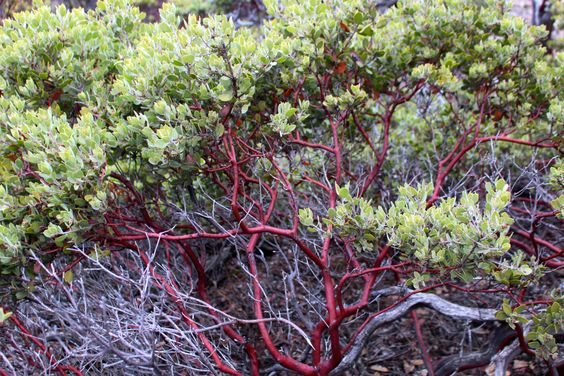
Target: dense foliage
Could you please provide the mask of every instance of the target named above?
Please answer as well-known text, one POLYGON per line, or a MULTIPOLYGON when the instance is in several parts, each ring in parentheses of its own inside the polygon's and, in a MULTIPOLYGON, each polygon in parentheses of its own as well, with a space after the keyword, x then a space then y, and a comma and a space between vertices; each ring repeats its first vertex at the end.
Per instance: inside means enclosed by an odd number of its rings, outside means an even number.
MULTIPOLYGON (((93 10, 40 7, 4 20, 0 33, 0 263, 4 307, 0 319, 26 342, 28 329, 38 336, 31 365, 64 373, 135 365, 142 372, 257 374, 284 369, 307 375, 325 375, 354 366, 367 337, 383 323, 397 321, 410 310, 416 329, 420 327, 414 307, 423 304, 453 318, 510 325, 502 344, 485 361, 456 354, 433 364, 417 329, 422 356, 431 375, 482 366, 507 345, 516 347, 506 360, 522 352, 543 359, 554 373, 563 353, 556 337, 564 330, 561 292, 557 280, 562 265, 563 162, 561 158, 564 117, 564 53, 548 54, 542 43, 547 31, 509 15, 505 1, 419 0, 401 2, 386 10, 370 1, 264 0, 269 16, 259 28, 239 28, 225 15, 180 18, 174 5, 165 4, 158 23, 143 23, 143 14, 127 0, 101 0, 93 10), (101 330, 121 329, 117 343, 107 343, 93 333, 96 320, 108 321, 101 330), (86 298, 129 302, 138 308, 86 307, 86 298), (48 321, 56 320, 61 345, 45 343, 48 321), (240 295, 224 301, 217 284, 240 286, 240 295), (219 281, 209 270, 225 268, 231 263, 233 269, 219 281), (139 315, 152 317, 151 338, 146 324, 139 324, 139 315), (100 289, 103 277, 116 280, 100 289), (443 298, 432 293, 440 288, 448 292, 443 298), (463 304, 452 312, 450 299, 463 304)), ((3 360, 13 368, 26 360, 23 355, 3 360)), ((25 354, 20 341, 2 344, 25 354)))

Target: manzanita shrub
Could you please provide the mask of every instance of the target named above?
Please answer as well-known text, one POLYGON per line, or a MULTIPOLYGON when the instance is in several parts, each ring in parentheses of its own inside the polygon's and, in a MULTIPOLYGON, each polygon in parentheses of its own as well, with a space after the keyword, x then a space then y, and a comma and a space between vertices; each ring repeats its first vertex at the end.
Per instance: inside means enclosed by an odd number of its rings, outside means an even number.
POLYGON ((2 374, 72 373, 147 374, 276 374, 331 375, 357 369, 373 338, 386 335, 391 345, 395 337, 384 326, 410 328, 429 375, 445 375, 490 364, 500 376, 521 352, 555 374, 562 360, 563 309, 561 292, 563 197, 564 53, 548 54, 542 43, 547 31, 508 15, 509 4, 500 0, 403 0, 388 9, 371 0, 264 0, 268 16, 259 28, 238 28, 225 16, 179 18, 173 5, 164 5, 158 23, 143 23, 144 15, 127 0, 101 0, 93 10, 42 7, 4 19, 0 34, 0 266, 2 290, 2 374), (445 348, 429 352, 429 346, 442 339, 425 330, 416 308, 438 312, 432 319, 460 321, 461 335, 445 348), (479 343, 465 340, 463 325, 469 333, 485 324, 492 337, 479 343))

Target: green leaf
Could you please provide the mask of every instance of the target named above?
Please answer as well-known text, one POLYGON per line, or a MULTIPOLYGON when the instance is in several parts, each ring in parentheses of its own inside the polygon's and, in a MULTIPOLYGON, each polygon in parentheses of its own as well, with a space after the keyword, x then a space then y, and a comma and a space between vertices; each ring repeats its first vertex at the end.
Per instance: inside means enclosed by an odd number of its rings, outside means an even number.
POLYGON ((221 123, 220 123, 216 126, 215 131, 215 136, 218 138, 222 137, 225 131, 224 125, 221 123))
POLYGON ((63 278, 65 282, 70 284, 73 280, 74 276, 74 274, 72 270, 69 270, 64 273, 63 278))
POLYGON ((353 18, 354 22, 354 23, 359 24, 364 20, 364 17, 362 13, 360 12, 356 12, 353 18))
POLYGON ((17 291, 15 295, 16 299, 19 300, 26 298, 28 296, 28 292, 26 291, 17 291))
POLYGON ((497 181, 496 179, 495 186, 496 190, 500 191, 505 190, 506 190, 506 182, 502 179, 498 179, 497 181))
POLYGON ((195 60, 195 56, 191 54, 184 54, 186 55, 182 55, 181 59, 182 63, 187 64, 192 64, 195 60))
POLYGON ((375 33, 374 32, 371 26, 371 25, 366 25, 366 26, 362 28, 359 32, 360 35, 367 36, 371 36, 375 33))
POLYGON ((309 226, 313 225, 313 213, 311 209, 309 208, 303 208, 299 210, 299 218, 301 223, 305 226, 309 226))
POLYGON ((350 201, 352 200, 352 196, 350 195, 349 188, 348 186, 342 187, 340 187, 336 186, 338 196, 342 199, 345 200, 350 201))
POLYGON ((63 233, 63 231, 60 226, 50 223, 48 226, 48 227, 43 233, 45 236, 50 238, 54 237, 63 233))
POLYGON ((505 314, 509 316, 512 312, 512 310, 510 306, 508 301, 504 301, 502 305, 502 309, 505 314))
POLYGON ((375 236, 369 233, 365 233, 363 237, 367 240, 370 241, 375 241, 378 239, 375 236))
POLYGON ((12 316, 13 313, 8 311, 4 311, 4 310, 1 306, 0 308, 0 324, 2 324, 8 319, 12 316))
POLYGON ((297 111, 297 109, 295 108, 291 108, 289 109, 285 112, 285 116, 288 118, 292 117, 297 111))
POLYGON ((228 102, 232 100, 233 98, 233 93, 232 89, 229 89, 218 95, 218 99, 223 102, 228 102))

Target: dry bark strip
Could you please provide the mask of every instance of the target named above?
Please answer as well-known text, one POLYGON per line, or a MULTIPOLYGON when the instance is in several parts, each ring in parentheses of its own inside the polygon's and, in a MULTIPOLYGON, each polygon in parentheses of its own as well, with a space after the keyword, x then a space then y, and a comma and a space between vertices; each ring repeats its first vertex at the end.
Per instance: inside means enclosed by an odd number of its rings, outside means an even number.
MULTIPOLYGON (((334 376, 341 374, 354 364, 373 332, 381 326, 394 321, 408 313, 414 308, 424 306, 434 310, 444 315, 458 320, 491 321, 498 321, 495 317, 496 309, 490 309, 467 307, 450 302, 436 295, 428 293, 416 293, 392 309, 372 318, 359 333, 356 338, 355 342, 344 356, 340 364, 329 375, 334 376)), ((399 287, 377 291, 374 295, 393 295, 410 293, 411 290, 399 287)))

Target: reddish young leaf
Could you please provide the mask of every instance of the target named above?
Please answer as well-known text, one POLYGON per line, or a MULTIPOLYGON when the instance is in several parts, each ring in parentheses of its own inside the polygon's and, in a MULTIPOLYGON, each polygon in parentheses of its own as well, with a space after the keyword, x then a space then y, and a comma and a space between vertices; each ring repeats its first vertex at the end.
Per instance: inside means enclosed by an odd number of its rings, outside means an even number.
POLYGON ((494 121, 500 121, 503 116, 503 112, 502 111, 498 109, 493 112, 493 116, 492 116, 494 121))
POLYGON ((346 64, 344 61, 340 61, 335 68, 334 72, 338 74, 343 74, 345 72, 346 68, 346 64))
POLYGON ((58 88, 51 92, 48 99, 48 106, 50 107, 54 101, 56 101, 59 99, 63 92, 62 89, 58 88))

